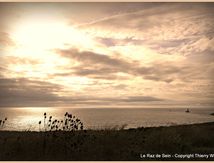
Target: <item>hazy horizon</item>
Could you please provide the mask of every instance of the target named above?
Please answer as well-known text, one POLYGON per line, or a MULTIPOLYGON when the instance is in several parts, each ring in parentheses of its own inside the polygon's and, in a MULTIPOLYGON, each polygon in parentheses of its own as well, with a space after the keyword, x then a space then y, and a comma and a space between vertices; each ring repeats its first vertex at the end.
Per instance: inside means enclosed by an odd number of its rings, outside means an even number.
POLYGON ((0 106, 22 107, 45 106, 98 107, 128 107, 132 108, 145 107, 212 107, 214 103, 214 86, 213 82, 214 66, 214 3, 132 3, 127 3, 0 3, 0 102, 0 106))

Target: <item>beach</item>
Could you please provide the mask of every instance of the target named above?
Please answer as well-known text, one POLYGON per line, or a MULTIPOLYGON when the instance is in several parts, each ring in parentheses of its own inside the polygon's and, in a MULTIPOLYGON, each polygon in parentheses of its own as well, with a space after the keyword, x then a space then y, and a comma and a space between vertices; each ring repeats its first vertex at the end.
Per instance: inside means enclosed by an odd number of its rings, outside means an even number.
POLYGON ((115 129, 91 130, 87 130, 71 132, 65 132, 61 131, 55 132, 17 131, 0 131, 0 161, 54 161, 67 161, 65 160, 74 161, 134 161, 149 160, 153 161, 158 160, 163 160, 188 161, 199 160, 203 161, 214 160, 213 153, 214 155, 214 122, 185 125, 154 127, 145 127, 129 129, 115 129))

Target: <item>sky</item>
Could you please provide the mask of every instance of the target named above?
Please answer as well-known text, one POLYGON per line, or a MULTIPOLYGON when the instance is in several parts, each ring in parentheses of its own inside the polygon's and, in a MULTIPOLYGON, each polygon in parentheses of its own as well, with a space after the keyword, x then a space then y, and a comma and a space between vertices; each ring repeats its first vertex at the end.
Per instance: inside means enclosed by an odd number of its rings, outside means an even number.
POLYGON ((58 106, 81 107, 158 107, 176 107, 180 106, 197 107, 212 107, 214 103, 214 23, 214 3, 113 3, 2 3, 0 5, 0 106, 58 106))

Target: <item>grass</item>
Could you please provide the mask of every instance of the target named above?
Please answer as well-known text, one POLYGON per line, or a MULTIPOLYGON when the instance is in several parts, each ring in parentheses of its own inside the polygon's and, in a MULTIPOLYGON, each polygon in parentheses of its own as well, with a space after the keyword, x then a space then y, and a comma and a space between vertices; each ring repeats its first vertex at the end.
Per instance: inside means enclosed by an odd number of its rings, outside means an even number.
MULTIPOLYGON (((123 129, 115 130, 115 128, 103 130, 91 130, 63 131, 29 132, 1 131, 0 134, 0 160, 15 161, 21 160, 34 161, 42 160, 44 161, 59 160, 64 161, 68 160, 81 161, 94 161, 92 160, 101 161, 112 161, 110 160, 119 161, 128 160, 132 161, 139 160, 155 160, 157 159, 140 158, 140 154, 148 154, 146 153, 161 154, 163 153, 168 154, 189 154, 193 153, 210 154, 214 154, 214 123, 205 123, 203 124, 185 125, 165 127, 149 127, 151 128, 123 129)), ((180 160, 175 158, 167 159, 162 159, 157 160, 180 160)), ((209 158, 209 160, 214 160, 214 158, 209 158)), ((205 161, 207 159, 200 159, 205 161)))

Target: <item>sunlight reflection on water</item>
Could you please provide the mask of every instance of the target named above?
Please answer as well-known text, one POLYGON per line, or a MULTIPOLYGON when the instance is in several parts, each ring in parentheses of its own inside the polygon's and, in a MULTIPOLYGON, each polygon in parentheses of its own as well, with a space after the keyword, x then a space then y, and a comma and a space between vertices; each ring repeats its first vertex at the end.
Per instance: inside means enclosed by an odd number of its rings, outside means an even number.
POLYGON ((214 112, 214 109, 192 109, 190 113, 185 113, 185 109, 165 109, 161 108, 157 109, 153 108, 141 109, 115 109, 111 108, 105 109, 98 109, 68 108, 46 107, 19 107, 14 108, 0 108, 0 119, 1 119, 7 116, 8 120, 5 126, 4 130, 31 130, 29 131, 39 130, 38 122, 41 120, 43 123, 44 117, 44 112, 48 113, 47 114, 47 118, 51 115, 55 119, 63 119, 65 112, 71 113, 75 115, 82 120, 86 128, 107 128, 117 126, 115 125, 121 126, 127 123, 127 128, 139 127, 144 126, 164 126, 180 124, 189 124, 194 123, 209 122, 214 121, 214 117, 209 114, 214 112))

